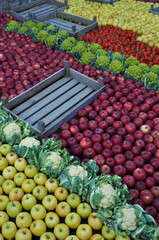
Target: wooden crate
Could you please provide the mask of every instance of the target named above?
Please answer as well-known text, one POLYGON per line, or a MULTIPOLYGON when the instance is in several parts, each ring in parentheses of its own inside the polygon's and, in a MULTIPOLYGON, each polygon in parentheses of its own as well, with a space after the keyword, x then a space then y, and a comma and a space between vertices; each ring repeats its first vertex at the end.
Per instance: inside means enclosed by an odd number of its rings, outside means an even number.
POLYGON ((154 8, 154 5, 152 3, 151 8, 149 12, 151 12, 151 13, 159 15, 159 7, 154 8))
POLYGON ((9 4, 8 0, 4 1, 5 0, 0 0, 0 14, 8 12, 9 4))
POLYGON ((42 22, 44 17, 47 16, 59 8, 66 6, 67 6, 67 0, 65 0, 65 3, 55 0, 30 0, 28 3, 28 0, 19 0, 19 4, 16 7, 12 4, 9 5, 10 12, 13 16, 22 21, 33 20, 38 18, 42 22))
POLYGON ((74 70, 69 68, 69 63, 65 61, 65 67, 61 70, 56 73, 20 95, 16 97, 8 102, 6 98, 2 98, 2 105, 4 110, 10 110, 14 118, 18 117, 22 120, 28 122, 36 133, 40 138, 45 137, 50 135, 58 129, 62 122, 67 121, 77 114, 78 111, 86 106, 91 103, 93 99, 97 97, 99 93, 105 89, 102 77, 98 82, 74 70))
POLYGON ((117 1, 121 1, 119 0, 87 0, 85 1, 96 2, 109 4, 112 4, 117 1))

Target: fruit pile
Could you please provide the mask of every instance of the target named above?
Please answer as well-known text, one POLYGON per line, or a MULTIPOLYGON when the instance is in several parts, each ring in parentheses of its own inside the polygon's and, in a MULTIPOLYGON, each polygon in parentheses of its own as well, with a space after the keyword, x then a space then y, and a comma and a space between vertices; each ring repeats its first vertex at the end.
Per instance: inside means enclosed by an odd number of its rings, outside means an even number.
MULTIPOLYGON (((43 240, 50 239, 50 240, 59 239, 76 240, 81 239, 103 239, 109 237, 109 239, 115 239, 115 231, 103 225, 101 221, 92 210, 89 204, 85 202, 81 202, 81 198, 76 194, 69 194, 66 188, 58 186, 58 183, 56 179, 48 179, 47 175, 38 171, 34 165, 27 165, 27 161, 23 158, 18 158, 17 154, 11 151, 11 146, 7 144, 3 144, 0 148, 0 173, 1 171, 0 180, 0 224, 1 230, 0 239, 11 239, 15 238, 15 240, 30 240, 34 237, 39 237, 35 239, 43 240), (102 234, 96 233, 97 229, 100 233, 102 234)), ((130 239, 128 235, 126 239, 130 239)))
POLYGON ((148 66, 158 64, 159 66, 159 49, 155 47, 151 47, 147 44, 138 40, 137 41, 138 34, 130 30, 122 30, 121 28, 113 26, 114 25, 108 25, 104 26, 98 27, 98 30, 88 33, 82 37, 82 40, 89 43, 96 43, 100 44, 103 48, 103 49, 107 51, 120 52, 126 56, 128 57, 132 55, 133 56, 143 63, 146 63, 148 66))
POLYGON ((127 184, 130 191, 134 198, 132 203, 141 205, 145 209, 155 218, 159 225, 159 148, 159 134, 158 130, 159 124, 159 96, 152 90, 148 90, 139 82, 133 83, 133 81, 129 79, 122 83, 123 79, 120 77, 110 81, 110 77, 106 77, 108 82, 105 87, 105 92, 100 93, 97 99, 94 100, 90 105, 79 111, 76 117, 72 119, 67 123, 62 124, 58 133, 55 133, 50 136, 62 141, 64 147, 65 147, 69 150, 71 154, 75 155, 77 160, 85 162, 89 161, 89 159, 94 159, 100 167, 100 172, 108 174, 117 174, 123 178, 123 183, 127 184))

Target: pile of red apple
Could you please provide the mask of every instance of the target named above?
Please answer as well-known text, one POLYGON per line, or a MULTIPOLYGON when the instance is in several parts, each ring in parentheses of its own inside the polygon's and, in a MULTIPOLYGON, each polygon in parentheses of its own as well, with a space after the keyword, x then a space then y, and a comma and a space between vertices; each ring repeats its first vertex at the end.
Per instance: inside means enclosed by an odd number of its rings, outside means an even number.
POLYGON ((62 124, 59 131, 51 136, 62 141, 63 147, 67 148, 70 153, 74 155, 76 160, 86 162, 90 159, 94 159, 100 167, 100 173, 112 174, 116 174, 122 177, 124 182, 128 187, 134 198, 132 201, 133 204, 139 204, 145 209, 155 218, 157 223, 159 223, 159 95, 153 90, 147 90, 140 81, 135 83, 130 79, 126 80, 121 76, 111 81, 112 76, 107 72, 109 76, 105 77, 105 91, 99 94, 98 98, 94 100, 91 104, 78 112, 77 116, 69 121, 62 124))

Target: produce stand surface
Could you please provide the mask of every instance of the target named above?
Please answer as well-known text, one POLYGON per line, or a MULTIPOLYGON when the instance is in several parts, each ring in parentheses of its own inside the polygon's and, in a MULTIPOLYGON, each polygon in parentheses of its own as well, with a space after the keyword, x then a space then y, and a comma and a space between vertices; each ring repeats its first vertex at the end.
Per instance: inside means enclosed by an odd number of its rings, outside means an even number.
POLYGON ((28 122, 39 137, 49 136, 50 134, 54 132, 58 129, 62 122, 67 121, 75 115, 81 109, 90 103, 94 99, 98 96, 98 94, 104 90, 104 85, 102 77, 98 82, 74 70, 69 68, 68 62, 65 62, 65 67, 59 71, 38 84, 20 95, 16 97, 8 102, 6 98, 2 98, 3 108, 6 110, 10 110, 14 118, 18 117, 22 120, 28 122))
POLYGON ((151 7, 150 12, 154 14, 158 14, 159 16, 159 7, 154 8, 154 5, 151 5, 151 7))

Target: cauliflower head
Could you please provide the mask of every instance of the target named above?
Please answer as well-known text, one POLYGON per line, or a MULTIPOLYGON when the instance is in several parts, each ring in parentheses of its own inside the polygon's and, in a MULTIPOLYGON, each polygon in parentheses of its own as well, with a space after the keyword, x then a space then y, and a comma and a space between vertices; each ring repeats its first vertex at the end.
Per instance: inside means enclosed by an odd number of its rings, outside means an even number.
POLYGON ((46 39, 45 41, 48 46, 50 47, 54 47, 56 42, 56 36, 52 35, 49 35, 46 39))
POLYGON ((69 175, 73 177, 77 176, 81 178, 81 180, 83 180, 85 176, 86 178, 88 176, 88 172, 81 166, 70 165, 69 168, 69 172, 68 170, 69 175))
POLYGON ((122 214, 123 214, 121 227, 123 231, 124 230, 128 230, 133 231, 137 228, 136 218, 135 209, 133 207, 127 208, 126 207, 122 209, 122 214))
POLYGON ((52 153, 48 155, 46 159, 48 159, 52 161, 52 169, 56 169, 60 166, 62 159, 62 157, 56 152, 50 152, 52 153))
POLYGON ((97 54, 99 55, 97 56, 106 56, 107 52, 106 51, 102 49, 98 49, 96 53, 97 54))
POLYGON ((94 54, 96 54, 96 52, 100 49, 102 49, 102 46, 97 43, 92 43, 94 44, 89 44, 88 47, 88 51, 90 51, 94 54))
POLYGON ((151 68, 151 72, 156 73, 154 74, 159 74, 159 65, 153 65, 151 68))
POLYGON ((25 26, 21 26, 23 27, 19 28, 18 32, 19 34, 23 34, 29 29, 25 26))
POLYGON ((77 44, 79 45, 74 45, 76 46, 72 47, 71 52, 74 53, 81 53, 81 54, 85 52, 86 50, 85 46, 81 44, 77 44))
POLYGON ((36 27, 36 23, 32 21, 27 21, 23 23, 25 24, 24 25, 29 28, 36 27))
POLYGON ((122 60, 123 58, 122 54, 118 53, 119 52, 114 52, 113 54, 112 52, 112 57, 115 58, 122 60))
POLYGON ((41 30, 42 31, 38 32, 37 36, 36 36, 38 40, 39 40, 43 43, 44 43, 49 34, 47 31, 41 30))
POLYGON ((143 74, 144 73, 148 71, 149 71, 149 66, 148 68, 147 64, 142 63, 137 66, 140 67, 141 70, 143 74))
POLYGON ((140 64, 140 63, 135 57, 131 55, 131 56, 126 59, 124 63, 124 65, 128 65, 131 66, 140 64))
POLYGON ((14 31, 21 26, 20 25, 17 21, 15 21, 11 20, 8 24, 6 28, 7 31, 14 31))
POLYGON ((122 72, 124 68, 123 64, 118 60, 116 59, 114 60, 110 63, 108 68, 110 71, 114 71, 118 73, 118 74, 122 72))
POLYGON ((104 67, 109 65, 110 61, 110 59, 106 56, 100 56, 96 59, 95 64, 97 68, 103 67, 104 69, 104 67))
POLYGON ((149 85, 157 82, 158 81, 158 77, 157 74, 156 74, 153 72, 149 72, 147 73, 143 75, 142 74, 141 81, 144 82, 144 79, 147 78, 147 85, 149 85))
POLYGON ((3 131, 6 137, 10 137, 8 136, 12 133, 15 134, 19 134, 20 136, 21 132, 21 129, 18 124, 17 124, 13 122, 12 122, 8 124, 3 128, 3 131))
POLYGON ((44 28, 45 24, 44 22, 40 22, 38 23, 37 23, 36 27, 41 30, 44 28))
POLYGON ((30 147, 31 149, 31 147, 40 145, 40 141, 32 137, 27 137, 22 140, 21 141, 19 145, 20 146, 30 147))
POLYGON ((116 192, 114 188, 109 184, 107 184, 103 183, 101 186, 100 190, 104 196, 101 200, 99 204, 100 207, 104 208, 108 208, 112 206, 114 203, 115 205, 115 198, 116 192))
POLYGON ((62 42, 61 47, 63 47, 65 51, 70 51, 75 44, 76 43, 71 42, 73 41, 68 38, 66 39, 62 42))
POLYGON ((90 64, 92 59, 93 61, 95 59, 95 55, 93 53, 89 52, 84 52, 86 53, 83 53, 82 57, 80 58, 82 59, 80 59, 83 64, 90 64))
POLYGON ((47 28, 46 26, 46 30, 55 30, 55 26, 51 25, 50 24, 47 28))
POLYGON ((141 76, 142 71, 140 67, 135 65, 133 66, 129 66, 126 70, 125 72, 134 78, 135 80, 141 76))
POLYGON ((64 37, 67 37, 69 35, 67 31, 65 30, 61 30, 57 32, 56 35, 64 37))

